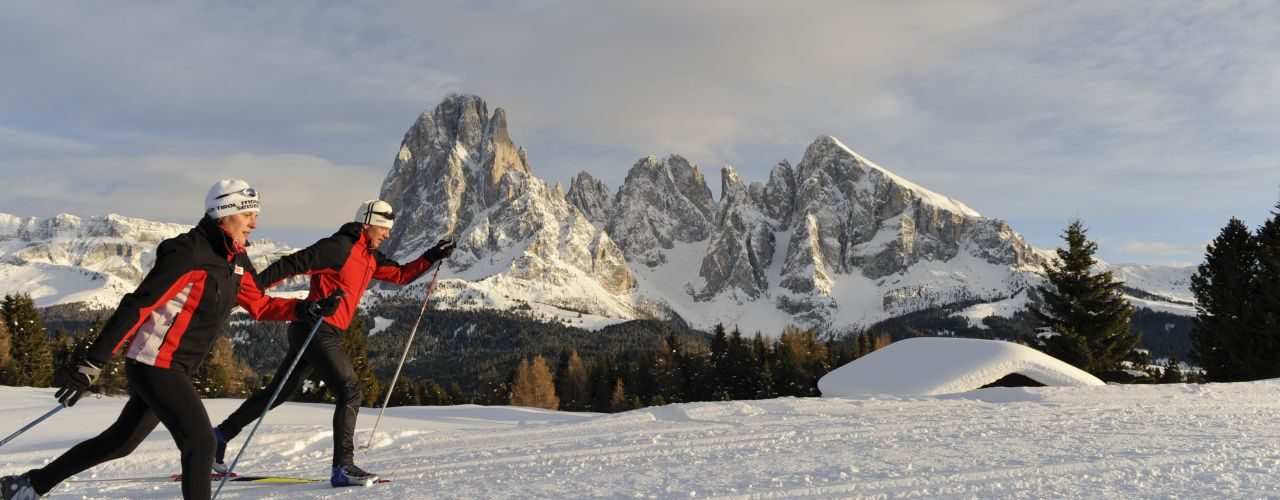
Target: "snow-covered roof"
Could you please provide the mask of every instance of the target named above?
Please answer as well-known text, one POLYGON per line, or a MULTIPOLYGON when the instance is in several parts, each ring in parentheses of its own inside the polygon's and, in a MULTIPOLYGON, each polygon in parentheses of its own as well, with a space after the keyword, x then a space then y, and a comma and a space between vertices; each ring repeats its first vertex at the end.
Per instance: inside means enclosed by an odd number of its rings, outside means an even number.
POLYGON ((838 368, 821 378, 817 386, 825 397, 842 397, 871 394, 915 395, 935 395, 970 391, 984 386, 1011 374, 1020 374, 1047 386, 1105 386, 1101 380, 1071 365, 1026 346, 1003 341, 955 338, 906 338, 838 368))

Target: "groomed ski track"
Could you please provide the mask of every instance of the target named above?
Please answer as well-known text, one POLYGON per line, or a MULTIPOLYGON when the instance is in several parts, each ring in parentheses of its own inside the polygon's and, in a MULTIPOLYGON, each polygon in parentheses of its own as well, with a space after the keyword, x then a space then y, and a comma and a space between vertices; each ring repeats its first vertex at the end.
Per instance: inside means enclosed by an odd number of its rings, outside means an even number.
MULTIPOLYGON (((220 498, 563 498, 570 497, 653 498, 916 498, 929 497, 1038 498, 1253 498, 1280 497, 1280 380, 1234 384, 988 389, 952 396, 782 399, 672 405, 609 415, 568 413, 506 407, 390 408, 368 456, 357 453, 357 463, 394 481, 366 488, 331 489, 327 484, 272 486, 228 484, 220 498)), ((331 406, 291 403, 273 412, 239 466, 238 473, 307 477, 323 475, 329 462, 331 406)), ((4 447, 0 464, 6 474, 38 465, 107 425, 123 402, 122 398, 88 399, 4 447)), ((176 452, 166 431, 159 429, 132 455, 80 476, 106 478, 167 472, 176 465, 176 452)), ((173 483, 111 483, 64 483, 50 498, 172 498, 180 493, 173 483)), ((0 432, 39 415, 52 400, 47 390, 0 388, 0 432)), ((207 404, 215 420, 230 411, 238 400, 211 400, 207 404)), ((362 418, 357 440, 363 445, 371 419, 362 418)))

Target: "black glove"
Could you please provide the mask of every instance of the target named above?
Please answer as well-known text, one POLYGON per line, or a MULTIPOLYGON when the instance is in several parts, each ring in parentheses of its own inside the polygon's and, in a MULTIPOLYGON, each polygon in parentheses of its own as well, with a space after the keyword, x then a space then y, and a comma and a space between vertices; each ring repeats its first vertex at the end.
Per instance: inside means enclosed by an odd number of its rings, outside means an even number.
POLYGON ((53 380, 53 385, 60 388, 54 396, 65 406, 70 408, 86 393, 99 376, 101 369, 86 359, 74 364, 66 365, 55 373, 53 380))
POLYGON ((435 246, 425 251, 422 257, 433 264, 449 257, 456 246, 454 240, 440 240, 435 246))
POLYGON ((342 289, 337 289, 328 296, 317 301, 303 300, 299 300, 296 304, 295 308, 296 316, 300 319, 304 319, 317 320, 323 317, 329 317, 336 313, 342 297, 344 293, 342 289))

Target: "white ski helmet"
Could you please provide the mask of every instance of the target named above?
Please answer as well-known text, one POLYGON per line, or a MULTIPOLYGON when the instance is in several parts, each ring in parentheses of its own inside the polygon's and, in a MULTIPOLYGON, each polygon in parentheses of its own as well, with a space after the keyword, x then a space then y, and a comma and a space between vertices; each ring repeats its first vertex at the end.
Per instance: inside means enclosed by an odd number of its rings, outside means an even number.
POLYGON ((392 229, 395 216, 392 207, 389 203, 380 200, 374 199, 363 202, 357 211, 354 221, 359 223, 392 229))
POLYGON ((207 193, 205 200, 205 211, 212 219, 216 220, 230 215, 247 212, 258 212, 260 208, 260 202, 258 192, 245 181, 238 179, 224 179, 214 184, 207 193))

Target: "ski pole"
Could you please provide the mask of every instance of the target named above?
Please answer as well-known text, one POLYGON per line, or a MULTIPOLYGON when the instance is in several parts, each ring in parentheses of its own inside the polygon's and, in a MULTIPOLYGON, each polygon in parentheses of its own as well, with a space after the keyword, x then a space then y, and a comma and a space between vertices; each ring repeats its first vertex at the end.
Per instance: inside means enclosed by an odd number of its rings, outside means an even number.
POLYGON ((421 307, 419 316, 412 329, 394 375, 389 386, 381 409, 373 427, 370 431, 370 436, 366 444, 362 448, 367 456, 372 443, 376 429, 389 403, 395 385, 422 319, 423 319, 428 302, 434 288, 440 268, 438 264, 421 307))
POLYGON ((262 413, 225 473, 211 499, 216 499, 221 490, 233 473, 234 468, 244 452, 248 447, 254 434, 264 420, 272 405, 281 392, 292 372, 303 356, 307 347, 317 332, 324 319, 323 317, 317 317, 316 322, 287 370, 278 381, 272 380, 277 386, 262 413))
POLYGON ((46 413, 7 437, 2 441, 0 441, 0 446, 1 446, 32 428, 44 420, 66 407, 65 405, 59 404, 51 410, 46 413))

